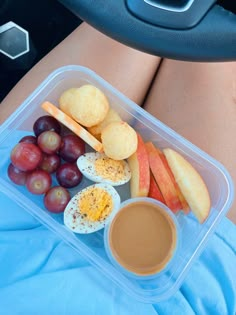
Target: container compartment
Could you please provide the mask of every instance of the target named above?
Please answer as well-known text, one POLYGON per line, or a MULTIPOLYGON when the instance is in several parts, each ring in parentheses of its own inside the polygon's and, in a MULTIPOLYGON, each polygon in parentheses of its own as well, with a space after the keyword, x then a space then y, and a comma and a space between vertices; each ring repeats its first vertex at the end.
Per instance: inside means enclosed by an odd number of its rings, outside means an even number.
MULTIPOLYGON (((89 69, 77 66, 67 66, 54 71, 34 92, 9 118, 0 128, 0 152, 1 156, 0 165, 0 190, 9 196, 23 208, 54 232, 80 254, 87 258, 97 268, 129 294, 143 302, 154 303, 169 297, 178 289, 192 264, 204 248, 207 241, 222 218, 228 211, 233 199, 233 188, 232 181, 228 173, 222 165, 159 121, 123 95, 89 69), (202 176, 209 190, 212 206, 209 217, 204 224, 199 224, 193 214, 185 215, 181 212, 176 216, 180 227, 181 237, 181 245, 173 263, 166 271, 159 274, 154 278, 149 280, 136 280, 125 276, 117 270, 110 262, 104 249, 103 230, 87 235, 74 234, 63 225, 63 214, 53 214, 44 209, 42 196, 33 195, 27 191, 25 187, 14 185, 7 176, 7 168, 10 162, 10 151, 24 135, 32 134, 32 127, 35 120, 39 117, 46 114, 40 106, 43 101, 47 100, 58 106, 58 98, 64 90, 73 87, 78 87, 86 83, 93 84, 102 90, 108 98, 111 106, 119 113, 122 119, 126 121, 140 133, 145 141, 151 141, 161 149, 169 147, 179 152, 189 160, 202 176), (189 227, 191 220, 191 230, 189 227)), ((117 188, 122 200, 129 199, 129 184, 117 188)), ((81 184, 77 188, 69 189, 72 195, 92 182, 83 179, 81 184)))

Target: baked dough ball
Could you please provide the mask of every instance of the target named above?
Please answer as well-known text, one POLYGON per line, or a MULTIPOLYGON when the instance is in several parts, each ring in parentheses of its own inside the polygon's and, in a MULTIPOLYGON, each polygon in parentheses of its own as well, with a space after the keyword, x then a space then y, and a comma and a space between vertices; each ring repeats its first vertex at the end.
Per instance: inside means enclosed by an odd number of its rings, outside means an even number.
POLYGON ((100 141, 101 141, 101 133, 104 128, 108 125, 113 122, 121 122, 122 120, 118 113, 113 109, 110 108, 104 120, 100 123, 99 124, 88 128, 88 131, 100 141))
POLYGON ((109 109, 109 104, 107 99, 103 92, 99 89, 92 85, 87 84, 82 86, 78 88, 71 88, 65 91, 61 96, 59 100, 59 105, 60 109, 75 120, 82 125, 86 127, 90 127, 98 124, 103 121, 107 114, 109 109))
POLYGON ((127 158, 133 154, 137 149, 137 135, 135 130, 125 122, 115 122, 111 123, 102 130, 101 134, 101 138, 103 146, 104 151, 107 156, 115 160, 122 160, 127 158))

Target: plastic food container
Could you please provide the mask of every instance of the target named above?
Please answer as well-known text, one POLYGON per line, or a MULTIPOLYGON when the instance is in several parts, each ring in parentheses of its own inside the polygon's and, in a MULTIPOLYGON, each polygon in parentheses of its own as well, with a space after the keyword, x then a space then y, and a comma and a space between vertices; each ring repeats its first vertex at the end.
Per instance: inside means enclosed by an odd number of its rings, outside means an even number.
MULTIPOLYGON (((153 303, 166 299, 173 295, 180 286, 190 268, 205 246, 220 221, 225 215, 229 209, 233 199, 233 186, 232 181, 228 173, 222 165, 159 121, 134 103, 89 69, 77 66, 69 66, 60 68, 52 73, 24 102, 9 118, 0 128, 0 190, 11 198, 56 234, 75 250, 82 255, 101 272, 108 277, 127 293, 142 302, 153 303), (59 97, 63 91, 71 87, 78 87, 86 83, 93 84, 102 90, 107 96, 112 107, 119 113, 121 117, 136 129, 142 136, 145 141, 151 141, 161 149, 167 147, 172 148, 180 153, 189 160, 202 176, 209 190, 212 206, 209 217, 204 224, 199 224, 192 213, 186 216, 181 212, 175 216, 178 223, 181 236, 181 246, 176 254, 174 263, 163 272, 150 279, 134 279, 124 274, 110 262, 104 247, 104 229, 88 235, 75 234, 63 224, 63 214, 53 214, 44 209, 43 196, 32 195, 24 187, 13 184, 8 177, 7 168, 10 162, 10 151, 22 137, 32 133, 32 127, 35 120, 39 117, 47 113, 41 109, 41 103, 47 100, 57 105, 59 97)), ((123 202, 129 198, 129 190, 127 184, 117 188, 123 202)), ((88 180, 84 180, 77 188, 70 189, 72 195, 88 185, 88 180)))

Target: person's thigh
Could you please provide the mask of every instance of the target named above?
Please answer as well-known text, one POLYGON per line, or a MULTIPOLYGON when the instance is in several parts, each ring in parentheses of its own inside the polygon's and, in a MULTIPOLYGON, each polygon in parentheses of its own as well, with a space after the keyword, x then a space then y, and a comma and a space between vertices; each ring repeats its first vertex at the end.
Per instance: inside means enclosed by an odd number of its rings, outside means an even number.
POLYGON ((49 73, 59 67, 70 64, 86 66, 93 70, 138 104, 142 104, 144 98, 147 92, 149 86, 160 62, 160 58, 146 54, 128 47, 117 42, 104 35, 85 23, 83 23, 26 74, 22 80, 16 85, 0 105, 0 123, 4 121, 9 115, 39 84, 43 80, 47 77, 49 73))
MULTIPOLYGON (((145 109, 176 131, 214 157, 224 164, 233 178, 236 183, 236 170, 235 166, 236 154, 236 143, 235 139, 236 133, 236 63, 194 63, 166 60, 165 59, 162 63, 145 105, 145 109)), ((236 224, 236 205, 234 204, 228 215, 236 224)))

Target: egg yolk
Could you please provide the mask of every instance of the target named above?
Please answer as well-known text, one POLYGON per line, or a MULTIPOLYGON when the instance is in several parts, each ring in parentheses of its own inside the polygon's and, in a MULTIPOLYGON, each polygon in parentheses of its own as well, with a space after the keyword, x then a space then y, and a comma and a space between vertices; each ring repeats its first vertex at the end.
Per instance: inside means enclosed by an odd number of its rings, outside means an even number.
POLYGON ((110 213, 113 207, 113 203, 112 198, 108 192, 101 188, 97 187, 90 187, 90 188, 86 190, 82 193, 78 203, 79 208, 82 215, 86 216, 86 218, 90 221, 100 221, 106 219, 106 218, 110 213))
POLYGON ((104 158, 100 158, 96 159, 95 164, 95 169, 98 175, 99 175, 105 179, 108 179, 114 182, 117 182, 123 179, 125 174, 124 163, 121 161, 114 160, 107 157, 102 157, 104 158))

